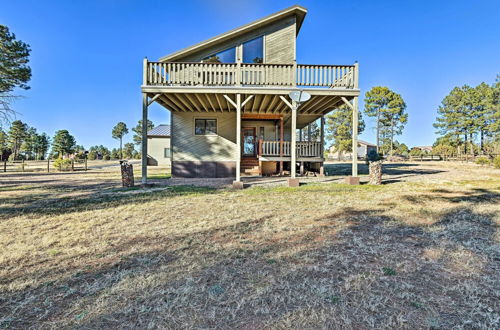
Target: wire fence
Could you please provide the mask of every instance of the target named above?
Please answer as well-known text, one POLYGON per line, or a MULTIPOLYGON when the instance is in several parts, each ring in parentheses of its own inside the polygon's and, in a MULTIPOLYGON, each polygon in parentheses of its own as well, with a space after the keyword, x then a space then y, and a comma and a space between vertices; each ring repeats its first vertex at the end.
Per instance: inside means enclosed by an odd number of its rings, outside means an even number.
POLYGON ((79 171, 88 171, 88 166, 87 159, 71 159, 71 164, 68 166, 63 166, 62 164, 56 168, 54 165, 55 160, 47 159, 49 160, 33 160, 25 161, 27 160, 5 161, 2 162, 0 171, 5 172, 48 172, 79 171))

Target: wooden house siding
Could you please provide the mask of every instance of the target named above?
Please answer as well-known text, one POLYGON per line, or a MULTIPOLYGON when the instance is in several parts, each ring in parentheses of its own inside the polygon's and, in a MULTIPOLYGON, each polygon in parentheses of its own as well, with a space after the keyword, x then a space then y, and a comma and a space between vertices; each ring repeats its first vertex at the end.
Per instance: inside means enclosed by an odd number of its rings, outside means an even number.
POLYGON ((235 112, 202 114, 203 113, 186 113, 172 112, 173 120, 172 119, 173 129, 172 133, 175 137, 172 142, 173 161, 213 161, 218 162, 235 161, 236 157, 236 129, 235 131, 236 116, 235 112), (210 118, 217 119, 217 135, 209 136, 194 135, 194 126, 195 118, 210 118))

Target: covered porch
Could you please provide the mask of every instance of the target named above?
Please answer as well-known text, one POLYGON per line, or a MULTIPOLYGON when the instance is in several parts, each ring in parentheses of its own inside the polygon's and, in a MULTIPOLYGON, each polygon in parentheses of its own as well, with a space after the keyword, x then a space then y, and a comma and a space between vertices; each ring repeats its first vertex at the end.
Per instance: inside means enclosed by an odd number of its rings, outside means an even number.
MULTIPOLYGON (((320 175, 323 162, 324 142, 324 115, 344 104, 353 109, 353 144, 357 145, 357 129, 358 107, 357 100, 359 93, 357 78, 358 66, 326 66, 313 71, 300 70, 292 65, 288 75, 281 74, 275 76, 290 77, 284 84, 273 82, 273 66, 262 66, 255 75, 251 84, 245 77, 250 74, 238 66, 232 67, 217 66, 218 71, 206 75, 211 69, 205 68, 200 71, 200 65, 196 64, 173 66, 152 64, 145 59, 143 93, 143 123, 147 122, 148 107, 151 103, 156 102, 172 112, 172 119, 176 114, 194 116, 223 116, 234 119, 224 120, 224 125, 230 125, 230 136, 224 137, 227 143, 226 152, 233 156, 224 158, 225 163, 231 163, 229 171, 233 171, 235 187, 241 186, 242 161, 251 156, 257 159, 261 175, 263 162, 275 162, 278 166, 278 173, 283 175, 285 166, 289 166, 290 185, 299 184, 295 179, 305 163, 318 163, 320 175), (320 136, 313 140, 309 134, 307 139, 297 138, 297 132, 302 129, 307 131, 309 123, 320 121, 320 136), (271 122, 275 128, 273 137, 260 134, 261 126, 248 124, 257 121, 271 122), (296 91, 304 91, 312 96, 307 102, 299 104, 291 100, 288 95, 296 91), (252 145, 251 155, 246 155, 248 145, 252 145), (253 129, 252 135, 248 133, 249 129, 253 129)), ((172 141, 174 145, 179 132, 175 132, 176 124, 172 123, 172 141)), ((147 167, 143 164, 142 184, 147 184, 147 167)), ((352 175, 357 177, 357 159, 353 159, 352 175)), ((147 139, 143 139, 143 158, 147 158, 147 139)), ((176 162, 176 151, 172 155, 172 163, 176 162)))

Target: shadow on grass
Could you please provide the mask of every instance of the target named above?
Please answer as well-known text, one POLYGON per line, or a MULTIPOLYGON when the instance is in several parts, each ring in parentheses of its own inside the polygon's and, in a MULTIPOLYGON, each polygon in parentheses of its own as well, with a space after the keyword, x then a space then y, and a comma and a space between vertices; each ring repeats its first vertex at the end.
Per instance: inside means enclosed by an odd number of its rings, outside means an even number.
MULTIPOLYGON (((6 294, 0 300, 1 325, 9 327, 53 326, 91 328, 135 327, 196 328, 285 328, 292 323, 294 327, 327 328, 397 328, 402 317, 407 328, 448 328, 465 326, 494 328, 498 320, 497 297, 499 261, 497 253, 495 214, 477 213, 469 207, 459 207, 449 210, 430 226, 407 225, 401 220, 384 215, 382 211, 349 207, 324 217, 313 218, 310 226, 289 232, 285 237, 275 239, 269 217, 253 218, 227 226, 195 232, 182 236, 143 237, 125 242, 116 248, 122 256, 106 263, 96 262, 84 269, 67 269, 61 280, 6 294), (456 268, 469 259, 480 260, 464 271, 456 268), (430 256, 429 251, 439 251, 430 256)), ((473 204, 478 197, 463 194, 473 204)), ((478 194, 489 196, 493 192, 480 190, 478 194)), ((496 200, 487 198, 480 201, 491 204, 496 200)))

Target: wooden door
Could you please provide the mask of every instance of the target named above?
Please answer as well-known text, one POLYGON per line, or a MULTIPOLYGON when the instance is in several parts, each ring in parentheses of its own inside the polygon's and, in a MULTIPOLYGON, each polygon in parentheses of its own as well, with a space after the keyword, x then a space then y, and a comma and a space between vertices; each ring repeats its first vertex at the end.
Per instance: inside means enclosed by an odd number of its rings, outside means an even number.
POLYGON ((257 143, 256 134, 256 128, 254 127, 246 127, 242 128, 243 133, 242 136, 243 141, 242 142, 242 155, 245 157, 255 157, 257 153, 257 148, 256 141, 257 143))

